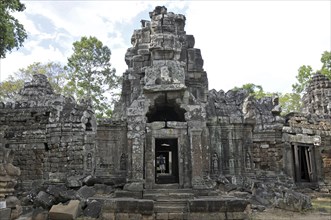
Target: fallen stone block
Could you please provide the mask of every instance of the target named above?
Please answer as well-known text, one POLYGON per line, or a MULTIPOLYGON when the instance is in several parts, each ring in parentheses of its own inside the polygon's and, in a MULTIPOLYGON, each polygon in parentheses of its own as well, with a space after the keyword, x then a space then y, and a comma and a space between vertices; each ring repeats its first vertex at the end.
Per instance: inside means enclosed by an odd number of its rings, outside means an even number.
POLYGON ((57 205, 53 205, 49 212, 49 219, 54 220, 72 220, 76 218, 79 212, 80 205, 80 201, 78 200, 72 200, 66 205, 60 204, 57 205))
POLYGON ((80 188, 77 192, 77 197, 81 199, 79 200, 86 201, 87 201, 87 199, 95 195, 96 194, 96 190, 92 187, 84 186, 80 188))
POLYGON ((38 208, 34 210, 32 214, 32 219, 35 220, 47 220, 48 218, 48 211, 46 210, 40 209, 42 208, 38 208))
POLYGON ((1 220, 10 220, 11 214, 11 209, 9 208, 0 208, 0 214, 1 220))
POLYGON ((48 209, 53 205, 55 201, 55 197, 43 191, 40 191, 36 197, 34 204, 38 207, 40 206, 46 209, 48 209))
POLYGON ((98 218, 101 211, 102 206, 101 202, 94 200, 90 201, 92 202, 88 202, 86 207, 83 212, 84 216, 86 216, 94 218, 98 218))
POLYGON ((287 210, 300 212, 300 211, 304 210, 309 209, 313 206, 311 204, 311 200, 310 196, 297 192, 290 190, 286 192, 284 197, 282 198, 277 199, 275 202, 275 207, 276 207, 287 210))

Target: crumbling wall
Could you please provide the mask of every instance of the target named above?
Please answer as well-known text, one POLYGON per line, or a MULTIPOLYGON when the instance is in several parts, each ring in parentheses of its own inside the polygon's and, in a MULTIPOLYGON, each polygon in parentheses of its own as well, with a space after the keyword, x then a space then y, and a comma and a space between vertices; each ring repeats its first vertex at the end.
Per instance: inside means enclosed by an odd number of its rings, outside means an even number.
POLYGON ((268 97, 257 100, 249 95, 247 91, 243 90, 231 90, 227 92, 211 90, 209 92, 207 110, 208 126, 210 135, 211 155, 210 161, 212 174, 235 175, 254 176, 257 171, 271 171, 275 174, 281 173, 283 169, 283 160, 282 127, 285 120, 280 115, 280 109, 277 98, 268 97))
POLYGON ((97 135, 96 139, 97 143, 96 155, 96 166, 95 175, 100 178, 104 182, 113 182, 114 184, 121 183, 125 182, 126 178, 127 171, 128 165, 130 162, 128 157, 127 138, 127 127, 125 122, 121 121, 113 121, 104 119, 106 120, 99 121, 97 128, 97 135))
POLYGON ((303 97, 303 108, 302 113, 291 113, 286 116, 286 123, 283 129, 283 140, 285 148, 284 158, 285 156, 292 166, 288 166, 286 172, 298 182, 302 182, 302 178, 295 173, 299 172, 295 166, 297 162, 296 154, 300 153, 300 146, 306 146, 309 152, 305 152, 308 165, 312 164, 312 171, 308 170, 309 180, 313 182, 318 183, 321 187, 325 184, 330 185, 331 181, 331 162, 331 116, 330 107, 331 81, 325 76, 317 72, 312 78, 307 87, 306 92, 303 97))
POLYGON ((0 137, 1 145, 13 151, 15 155, 14 165, 21 169, 21 175, 19 179, 20 187, 29 189, 37 182, 49 181, 52 182, 64 182, 68 176, 81 175, 93 172, 94 168, 95 141, 96 123, 93 111, 90 104, 82 101, 79 105, 75 100, 54 93, 45 75, 34 75, 32 82, 25 83, 24 87, 20 93, 20 97, 14 102, 0 103, 0 137), (92 154, 92 157, 88 158, 87 154, 92 154))
POLYGON ((275 174, 279 174, 283 172, 283 153, 282 132, 282 128, 285 122, 284 118, 280 116, 281 110, 278 101, 278 97, 265 97, 260 99, 256 100, 255 105, 256 119, 256 123, 254 127, 253 136, 253 149, 254 167, 260 170, 267 171, 275 174))
POLYGON ((245 90, 231 91, 224 93, 222 90, 218 92, 214 90, 210 90, 208 96, 207 115, 208 121, 207 125, 209 129, 211 150, 210 151, 211 170, 210 172, 215 174, 232 175, 240 175, 252 172, 253 168, 252 153, 252 133, 255 120, 255 116, 251 114, 252 103, 246 106, 247 117, 244 117, 243 110, 245 100, 248 96, 248 94, 245 90))

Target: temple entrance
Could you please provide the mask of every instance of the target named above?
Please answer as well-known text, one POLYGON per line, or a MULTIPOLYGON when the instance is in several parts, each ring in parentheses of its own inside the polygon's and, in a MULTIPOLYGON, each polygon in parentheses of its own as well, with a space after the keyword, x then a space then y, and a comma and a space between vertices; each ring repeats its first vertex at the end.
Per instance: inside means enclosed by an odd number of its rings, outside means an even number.
POLYGON ((293 156, 294 162, 295 178, 296 182, 314 182, 315 180, 315 167, 314 162, 313 151, 312 146, 306 145, 293 145, 293 152, 294 152, 293 156))
POLYGON ((155 183, 160 184, 179 183, 178 166, 178 140, 176 139, 155 139, 155 183))

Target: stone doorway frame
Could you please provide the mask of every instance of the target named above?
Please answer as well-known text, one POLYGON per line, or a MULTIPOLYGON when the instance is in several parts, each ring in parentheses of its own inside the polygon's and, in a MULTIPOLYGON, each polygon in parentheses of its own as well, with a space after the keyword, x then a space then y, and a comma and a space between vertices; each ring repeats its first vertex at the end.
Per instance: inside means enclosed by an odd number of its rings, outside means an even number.
POLYGON ((179 188, 185 188, 186 185, 190 184, 190 178, 187 173, 189 169, 183 167, 190 163, 188 156, 184 154, 185 149, 189 146, 187 131, 187 122, 180 122, 181 126, 175 128, 167 129, 162 126, 154 126, 160 123, 160 122, 147 123, 145 145, 144 159, 145 169, 145 188, 148 189, 158 188, 159 184, 156 183, 155 179, 156 159, 155 161, 156 148, 155 150, 156 139, 177 139, 178 161, 178 184, 177 182, 179 188))
POLYGON ((292 148, 294 175, 294 179, 296 183, 302 183, 306 182, 309 183, 313 183, 317 181, 316 179, 317 175, 316 164, 314 149, 314 145, 313 144, 293 143, 292 144, 292 148), (303 181, 306 179, 302 179, 302 178, 301 174, 302 170, 306 173, 304 174, 308 179, 308 181, 303 181))
POLYGON ((178 154, 178 139, 176 138, 155 138, 155 182, 156 184, 179 183, 179 170, 178 163, 179 165, 178 154), (158 166, 157 156, 162 154, 165 158, 165 162, 166 171, 165 175, 159 174, 159 179, 158 176, 158 170, 159 164, 158 166), (169 172, 169 174, 166 173, 169 172), (164 144, 165 146, 162 145, 164 144))

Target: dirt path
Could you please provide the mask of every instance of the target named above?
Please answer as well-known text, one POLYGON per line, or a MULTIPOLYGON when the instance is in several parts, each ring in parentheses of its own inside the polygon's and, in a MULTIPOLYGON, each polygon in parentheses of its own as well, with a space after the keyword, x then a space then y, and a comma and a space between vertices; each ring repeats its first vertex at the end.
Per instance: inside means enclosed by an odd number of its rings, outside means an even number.
POLYGON ((312 210, 300 213, 301 212, 295 212, 287 211, 279 209, 266 209, 265 211, 252 213, 250 217, 251 220, 302 220, 331 220, 331 213, 329 212, 322 212, 314 210, 312 210))

